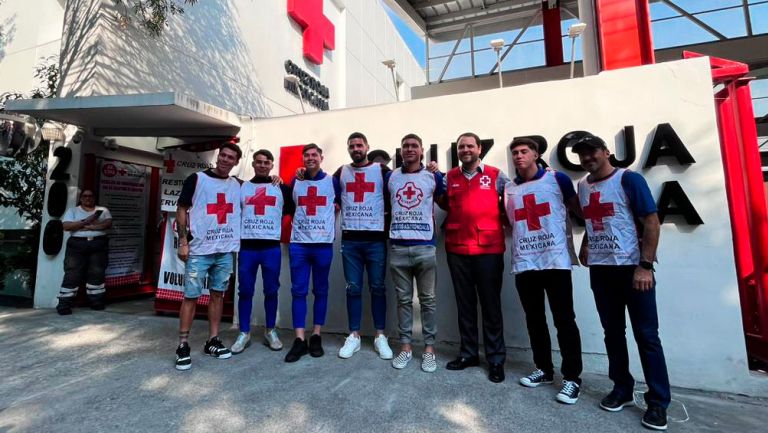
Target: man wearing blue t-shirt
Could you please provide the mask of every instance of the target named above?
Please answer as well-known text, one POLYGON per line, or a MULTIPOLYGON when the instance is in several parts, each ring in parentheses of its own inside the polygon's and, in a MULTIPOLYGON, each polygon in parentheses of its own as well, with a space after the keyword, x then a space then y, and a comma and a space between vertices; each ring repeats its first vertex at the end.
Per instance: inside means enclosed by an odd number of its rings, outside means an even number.
POLYGON ((401 346, 400 352, 392 361, 392 366, 397 369, 404 369, 412 358, 413 295, 415 278, 421 313, 422 330, 425 347, 422 357, 421 369, 426 372, 434 372, 437 366, 434 348, 436 332, 436 254, 433 210, 435 199, 445 193, 443 177, 439 172, 431 173, 422 165, 423 153, 422 139, 415 134, 407 134, 401 141, 402 167, 385 174, 384 181, 391 205, 391 221, 389 236, 391 241, 390 266, 398 301, 398 327, 401 346))
POLYGON ((590 280, 604 333, 609 365, 609 376, 615 387, 599 404, 605 410, 615 412, 633 404, 634 379, 630 373, 625 333, 625 310, 628 311, 646 382, 649 389, 644 395, 648 408, 642 419, 642 425, 649 429, 667 430, 666 410, 670 402, 671 396, 666 364, 662 346, 659 338, 653 267, 659 239, 660 225, 655 204, 645 179, 638 173, 611 166, 609 152, 603 140, 596 136, 588 135, 576 141, 571 150, 578 154, 581 166, 590 173, 578 183, 578 194, 586 225, 586 232, 580 254, 581 263, 590 267, 590 280))

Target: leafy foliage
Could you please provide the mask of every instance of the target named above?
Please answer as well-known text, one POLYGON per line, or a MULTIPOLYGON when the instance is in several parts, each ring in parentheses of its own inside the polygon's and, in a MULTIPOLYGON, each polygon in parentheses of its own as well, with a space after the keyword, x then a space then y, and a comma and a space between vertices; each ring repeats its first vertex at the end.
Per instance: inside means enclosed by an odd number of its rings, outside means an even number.
POLYGON ((184 7, 193 5, 199 0, 113 0, 116 4, 124 6, 132 11, 132 17, 127 13, 119 18, 130 21, 133 17, 138 20, 140 26, 146 30, 153 37, 158 37, 168 25, 167 20, 174 15, 182 15, 185 11, 184 7))

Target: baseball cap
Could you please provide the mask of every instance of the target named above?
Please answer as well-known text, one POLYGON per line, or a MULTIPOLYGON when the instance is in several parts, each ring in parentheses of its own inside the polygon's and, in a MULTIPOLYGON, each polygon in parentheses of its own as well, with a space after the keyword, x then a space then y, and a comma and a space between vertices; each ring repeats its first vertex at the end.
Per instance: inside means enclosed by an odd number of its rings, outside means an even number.
POLYGON ((598 149, 607 149, 605 142, 600 138, 591 134, 588 134, 575 141, 571 148, 572 152, 577 153, 581 151, 593 150, 598 149))

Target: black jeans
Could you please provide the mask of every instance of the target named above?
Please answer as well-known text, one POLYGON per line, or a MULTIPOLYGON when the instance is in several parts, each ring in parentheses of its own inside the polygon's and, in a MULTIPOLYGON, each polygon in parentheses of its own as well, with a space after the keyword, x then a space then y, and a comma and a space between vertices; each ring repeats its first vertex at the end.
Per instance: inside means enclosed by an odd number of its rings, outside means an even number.
POLYGON ((528 271, 516 274, 515 279, 517 289, 526 317, 526 322, 535 365, 550 376, 554 371, 550 336, 546 318, 545 305, 545 291, 557 332, 557 337, 563 361, 561 371, 565 380, 574 381, 580 384, 580 375, 582 371, 581 344, 579 330, 576 323, 573 305, 573 292, 571 274, 570 270, 551 269, 528 271))
POLYGON ((503 254, 466 255, 447 253, 447 260, 453 284, 457 304, 458 322, 461 339, 460 357, 478 357, 477 303, 479 298, 482 313, 483 329, 483 337, 486 359, 489 363, 504 363, 506 356, 503 331, 503 320, 500 296, 504 267, 503 254))
POLYGON ((64 275, 59 295, 59 299, 73 299, 80 285, 85 283, 88 295, 92 297, 102 297, 105 291, 104 284, 105 272, 108 262, 108 236, 99 236, 91 239, 79 237, 70 237, 67 243, 64 264, 64 275))
POLYGON ((625 310, 628 311, 633 332, 638 348, 641 363, 646 383, 650 389, 645 395, 646 404, 668 408, 671 395, 666 363, 658 331, 658 320, 655 296, 655 281, 652 290, 642 291, 633 289, 632 284, 635 266, 590 266, 590 278, 596 304, 605 335, 605 341, 609 364, 609 377, 614 383, 614 389, 624 397, 630 397, 634 387, 634 379, 630 373, 626 336, 625 310))

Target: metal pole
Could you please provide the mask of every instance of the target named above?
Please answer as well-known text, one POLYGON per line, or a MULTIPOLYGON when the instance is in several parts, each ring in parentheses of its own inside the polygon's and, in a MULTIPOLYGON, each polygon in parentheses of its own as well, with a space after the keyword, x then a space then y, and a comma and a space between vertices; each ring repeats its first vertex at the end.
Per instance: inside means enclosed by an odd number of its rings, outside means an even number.
POLYGON ((306 114, 303 97, 302 95, 301 88, 297 82, 296 85, 298 90, 298 94, 300 101, 302 112, 304 114, 306 114))
POLYGON ((429 85, 430 83, 430 66, 429 43, 429 38, 428 33, 425 32, 425 66, 426 84, 429 85))
POLYGON ((394 67, 390 67, 392 68, 389 68, 391 72, 393 82, 396 101, 397 102, 399 102, 399 94, 397 82, 394 71, 394 67))
POLYGON ((571 37, 572 42, 571 47, 571 51, 570 72, 570 79, 574 78, 574 74, 575 54, 575 43, 576 37, 571 37))
POLYGON ((501 63, 500 49, 496 49, 497 59, 497 65, 499 81, 499 88, 501 89, 503 86, 502 72, 501 63))

